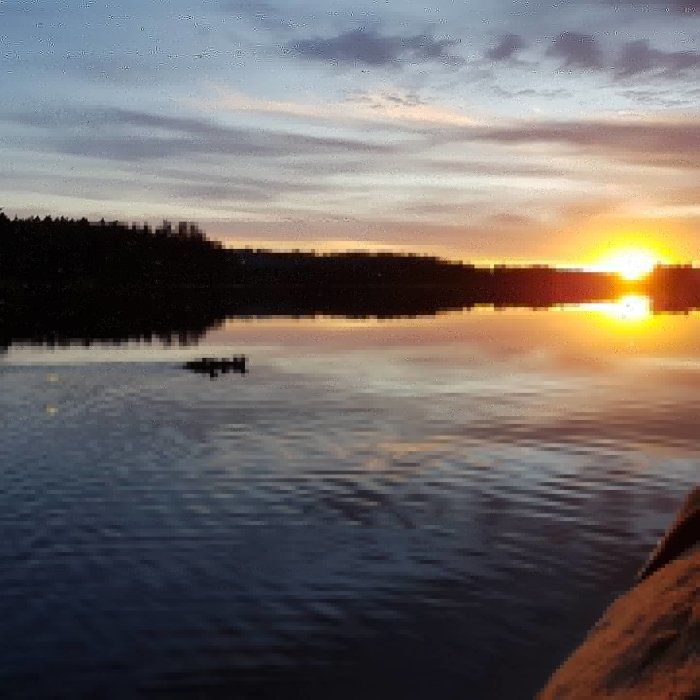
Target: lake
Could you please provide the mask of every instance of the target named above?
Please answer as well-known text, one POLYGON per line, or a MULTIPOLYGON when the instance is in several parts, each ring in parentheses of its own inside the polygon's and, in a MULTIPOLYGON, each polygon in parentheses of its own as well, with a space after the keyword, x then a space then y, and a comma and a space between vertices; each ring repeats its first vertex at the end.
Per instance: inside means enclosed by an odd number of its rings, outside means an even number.
POLYGON ((7 697, 530 698, 617 595, 625 590, 700 472, 700 315, 652 315, 644 298, 631 297, 616 303, 533 311, 483 308, 414 319, 281 318, 231 319, 209 331, 197 347, 137 342, 51 347, 14 343, 0 359, 0 692, 7 697), (243 354, 249 358, 249 372, 209 378, 180 368, 189 358, 243 354))

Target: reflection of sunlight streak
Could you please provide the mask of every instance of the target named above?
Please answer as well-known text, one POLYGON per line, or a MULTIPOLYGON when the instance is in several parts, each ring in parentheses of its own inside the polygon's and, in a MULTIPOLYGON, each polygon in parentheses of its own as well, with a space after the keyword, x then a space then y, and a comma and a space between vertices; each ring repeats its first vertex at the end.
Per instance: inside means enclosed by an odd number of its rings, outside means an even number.
POLYGON ((651 301, 649 297, 642 295, 626 295, 614 302, 597 303, 583 306, 585 309, 597 311, 617 321, 628 322, 642 322, 648 319, 652 316, 651 301))

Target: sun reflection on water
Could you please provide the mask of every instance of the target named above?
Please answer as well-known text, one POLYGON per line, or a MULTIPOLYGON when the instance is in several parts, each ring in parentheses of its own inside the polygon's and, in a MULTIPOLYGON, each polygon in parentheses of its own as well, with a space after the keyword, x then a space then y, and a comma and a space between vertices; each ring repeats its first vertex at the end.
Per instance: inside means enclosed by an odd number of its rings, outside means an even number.
POLYGON ((614 320, 629 323, 640 323, 646 321, 651 318, 653 314, 651 304, 651 300, 648 296, 642 295, 626 295, 613 302, 607 302, 585 305, 585 309, 596 311, 601 313, 607 317, 614 320))

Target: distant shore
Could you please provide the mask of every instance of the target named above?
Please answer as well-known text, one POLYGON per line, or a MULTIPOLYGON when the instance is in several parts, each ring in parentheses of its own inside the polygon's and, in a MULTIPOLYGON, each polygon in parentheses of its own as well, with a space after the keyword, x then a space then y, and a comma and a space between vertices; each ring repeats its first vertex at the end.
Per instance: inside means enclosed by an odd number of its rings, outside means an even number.
POLYGON ((626 281, 614 273, 555 268, 544 265, 479 267, 426 256, 389 254, 349 253, 323 254, 224 248, 219 242, 209 240, 195 224, 163 222, 161 227, 57 218, 10 219, 0 211, 0 347, 19 340, 54 343, 69 339, 147 338, 152 335, 178 338, 188 343, 228 317, 303 316, 325 315, 384 318, 422 316, 478 306, 544 308, 561 305, 611 301, 628 294, 649 295, 652 312, 686 312, 700 307, 700 269, 689 266, 662 266, 640 281, 626 281))
POLYGON ((506 265, 480 266, 433 257, 408 254, 350 252, 326 254, 226 248, 219 242, 208 239, 195 223, 179 222, 176 226, 165 220, 160 227, 114 222, 35 217, 11 219, 0 211, 0 291, 31 290, 38 295, 45 289, 141 289, 144 293, 164 288, 194 288, 295 289, 307 297, 312 293, 332 295, 336 289, 370 290, 396 288, 453 289, 451 303, 485 303, 541 306, 602 300, 633 292, 648 294, 655 299, 665 296, 683 297, 683 304, 700 303, 700 269, 689 266, 658 266, 645 278, 631 282, 612 272, 560 268, 543 265, 506 265))

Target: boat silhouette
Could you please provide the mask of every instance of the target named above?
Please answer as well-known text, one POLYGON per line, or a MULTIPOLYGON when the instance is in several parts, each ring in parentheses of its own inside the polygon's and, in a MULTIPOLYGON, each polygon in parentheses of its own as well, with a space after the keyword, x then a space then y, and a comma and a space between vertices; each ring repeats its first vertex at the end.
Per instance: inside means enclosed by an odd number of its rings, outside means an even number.
POLYGON ((212 378, 216 377, 220 373, 227 373, 231 372, 236 373, 243 374, 247 373, 247 358, 244 356, 234 356, 230 358, 221 358, 205 357, 198 359, 185 362, 183 368, 196 373, 209 374, 212 378))

